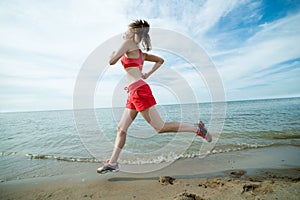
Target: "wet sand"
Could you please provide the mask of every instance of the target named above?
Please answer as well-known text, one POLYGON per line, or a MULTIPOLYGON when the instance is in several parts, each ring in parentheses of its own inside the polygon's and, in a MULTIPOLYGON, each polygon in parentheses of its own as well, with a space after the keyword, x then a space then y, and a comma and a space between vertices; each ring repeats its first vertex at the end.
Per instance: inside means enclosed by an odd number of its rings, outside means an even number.
POLYGON ((264 148, 210 155, 204 158, 191 158, 178 160, 167 167, 155 172, 134 174, 122 172, 116 173, 110 173, 103 175, 96 174, 95 171, 98 165, 92 163, 88 165, 84 165, 79 169, 80 173, 76 173, 73 168, 70 172, 66 168, 64 175, 45 177, 30 178, 18 180, 4 181, 0 183, 0 199, 186 199, 287 199, 299 199, 300 193, 300 147, 288 146, 278 146, 276 147, 264 148))

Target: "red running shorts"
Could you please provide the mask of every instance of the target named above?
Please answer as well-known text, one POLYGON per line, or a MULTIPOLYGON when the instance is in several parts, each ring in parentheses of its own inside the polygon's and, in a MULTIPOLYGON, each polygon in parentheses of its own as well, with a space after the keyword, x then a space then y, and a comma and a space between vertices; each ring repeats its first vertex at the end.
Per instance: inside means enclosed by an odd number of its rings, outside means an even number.
POLYGON ((126 108, 133 109, 134 109, 139 112, 151 107, 151 106, 156 105, 156 102, 151 90, 148 84, 142 80, 140 80, 128 86, 128 90, 129 94, 126 105, 126 108))

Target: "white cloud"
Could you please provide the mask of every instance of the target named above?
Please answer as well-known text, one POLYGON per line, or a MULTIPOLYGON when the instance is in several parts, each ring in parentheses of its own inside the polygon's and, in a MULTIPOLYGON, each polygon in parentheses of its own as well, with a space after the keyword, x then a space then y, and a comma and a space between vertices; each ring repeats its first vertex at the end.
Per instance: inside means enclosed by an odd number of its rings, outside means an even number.
POLYGON ((209 29, 219 22, 220 18, 221 18, 225 16, 232 11, 235 7, 239 5, 239 1, 237 0, 223 1, 221 2, 217 0, 211 0, 205 2, 204 6, 199 9, 198 14, 194 17, 196 22, 194 28, 196 34, 200 34, 202 35, 206 33, 209 29))
MULTIPOLYGON (((246 86, 255 85, 257 80, 254 79, 262 69, 267 69, 272 70, 273 66, 280 63, 298 58, 300 54, 300 48, 298 44, 300 43, 300 22, 300 14, 287 17, 273 22, 269 24, 264 24, 263 29, 245 42, 240 49, 239 47, 222 58, 224 59, 216 64, 220 67, 220 73, 222 74, 226 84, 231 88, 236 88, 246 86), (241 82, 240 79, 246 76, 248 77, 248 82, 241 82)), ((266 78, 261 82, 269 83, 273 82, 273 79, 266 78)))
POLYGON ((152 1, 138 1, 139 3, 132 1, 128 8, 129 12, 128 11, 129 18, 135 19, 138 18, 142 18, 149 19, 152 25, 153 23, 155 27, 161 27, 182 33, 194 37, 200 37, 203 35, 212 27, 223 17, 225 16, 238 6, 247 3, 248 1, 231 0, 223 1, 215 0, 203 1, 192 1, 188 0, 174 1, 163 1, 156 0, 152 1))
MULTIPOLYGON (((0 84, 1 101, 0 111, 11 110, 71 108, 75 81, 80 68, 91 52, 101 44, 117 34, 122 33, 130 21, 139 18, 149 20, 151 26, 175 31, 185 35, 204 47, 215 63, 223 79, 229 97, 233 99, 257 97, 267 94, 271 96, 293 94, 300 94, 299 88, 295 86, 298 80, 299 70, 291 69, 277 74, 278 69, 285 69, 282 63, 299 57, 300 53, 299 45, 300 41, 300 13, 292 13, 286 17, 260 25, 254 24, 261 20, 264 13, 261 9, 262 1, 239 0, 217 1, 219 0, 199 1, 99 1, 94 0, 84 1, 57 1, 1 1, 0 6, 0 84), (238 26, 241 21, 252 25, 252 28, 238 26), (283 87, 278 84, 270 85, 273 80, 283 81, 283 87), (221 32, 218 28, 221 24, 223 28, 221 32), (248 35, 242 37, 245 30, 248 35), (48 94, 40 92, 48 90, 48 94), (294 85, 288 88, 287 84, 294 85), (245 92, 239 89, 246 88, 245 92), (258 79, 264 76, 263 80, 258 79), (254 93, 255 84, 257 87, 254 93), (226 20, 230 15, 230 20, 226 20)), ((110 105, 112 92, 118 79, 124 76, 123 69, 119 66, 108 72, 96 92, 96 99, 100 101, 100 106, 110 105)), ((174 60, 170 59, 165 66, 181 74, 197 95, 196 99, 202 101, 204 93, 209 99, 209 92, 206 88, 204 81, 198 82, 194 72, 174 60)), ((169 76, 161 76, 158 72, 157 77, 164 78, 160 81, 169 80, 173 87, 184 88, 180 82, 169 76)), ((185 45, 174 42, 173 46, 180 47, 185 45)), ((193 50, 192 48, 189 53, 194 57, 193 50)), ((160 101, 165 103, 168 96, 160 101)), ((297 62, 292 64, 297 68, 297 62)), ((161 38, 158 42, 165 40, 161 38)))
POLYGON ((101 1, 79 1, 63 2, 59 1, 37 2, 32 2, 13 1, 9 2, 2 2, 0 9, 0 24, 1 28, 0 47, 1 55, 0 60, 1 100, 1 110, 15 110, 13 102, 9 100, 9 95, 14 96, 23 96, 23 104, 17 103, 15 106, 22 110, 30 109, 53 109, 66 107, 67 108, 72 108, 72 94, 77 74, 86 57, 102 42, 123 30, 128 22, 124 14, 123 9, 125 2, 113 1, 99 2, 101 1), (23 91, 28 94, 10 94, 14 91, 17 92, 23 91), (49 91, 47 96, 41 94, 41 90, 49 91), (52 103, 55 98, 63 104, 52 103), (9 87, 12 91, 8 94, 5 94, 9 87), (35 103, 38 101, 42 103, 35 103))
POLYGON ((63 2, 57 1, 45 2, 41 2, 32 4, 28 3, 23 3, 17 4, 11 3, 6 7, 2 7, 1 11, 8 19, 0 22, 6 26, 2 26, 1 33, 2 38, 0 44, 3 47, 15 49, 21 51, 26 51, 49 55, 57 55, 76 58, 86 56, 96 46, 101 42, 124 29, 124 24, 128 23, 122 12, 122 3, 114 1, 101 2, 97 1, 73 1, 69 4, 64 5, 63 2), (112 30, 111 26, 115 27, 112 30))

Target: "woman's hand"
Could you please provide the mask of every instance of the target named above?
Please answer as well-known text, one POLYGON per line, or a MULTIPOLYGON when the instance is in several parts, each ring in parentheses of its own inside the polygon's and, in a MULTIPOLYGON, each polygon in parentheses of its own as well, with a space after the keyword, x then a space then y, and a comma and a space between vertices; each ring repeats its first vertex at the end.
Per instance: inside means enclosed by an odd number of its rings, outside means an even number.
POLYGON ((114 65, 117 61, 117 59, 115 59, 116 52, 114 51, 113 51, 110 56, 109 64, 112 65, 114 65))
POLYGON ((113 51, 110 57, 110 59, 114 57, 116 52, 114 51, 113 51))
POLYGON ((150 75, 149 73, 142 73, 142 77, 143 79, 147 79, 150 75))

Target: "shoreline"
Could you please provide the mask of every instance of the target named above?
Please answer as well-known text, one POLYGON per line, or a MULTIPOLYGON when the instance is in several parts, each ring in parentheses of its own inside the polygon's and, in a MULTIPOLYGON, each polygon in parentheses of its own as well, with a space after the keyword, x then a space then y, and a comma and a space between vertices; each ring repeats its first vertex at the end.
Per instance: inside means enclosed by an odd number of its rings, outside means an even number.
MULTIPOLYGON (((114 199, 183 199, 183 196, 193 196, 197 199, 264 199, 296 199, 300 194, 300 160, 296 158, 300 152, 300 147, 288 146, 279 146, 264 148, 252 149, 244 151, 231 152, 219 154, 213 154, 203 158, 191 158, 181 159, 160 170, 147 173, 129 173, 123 172, 100 175, 95 172, 99 164, 91 163, 83 165, 78 165, 77 174, 73 169, 69 171, 65 168, 65 174, 48 177, 39 177, 7 181, 0 183, 0 199, 114 199), (170 176, 176 180, 171 184, 167 181, 164 183, 158 181, 161 176, 170 176)), ((124 170, 125 165, 121 166, 124 170)))

